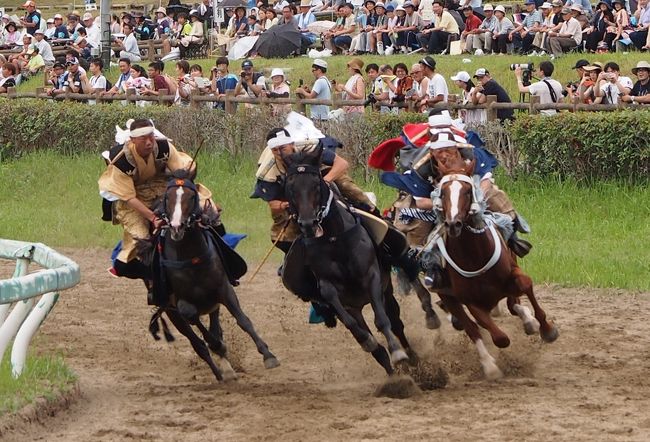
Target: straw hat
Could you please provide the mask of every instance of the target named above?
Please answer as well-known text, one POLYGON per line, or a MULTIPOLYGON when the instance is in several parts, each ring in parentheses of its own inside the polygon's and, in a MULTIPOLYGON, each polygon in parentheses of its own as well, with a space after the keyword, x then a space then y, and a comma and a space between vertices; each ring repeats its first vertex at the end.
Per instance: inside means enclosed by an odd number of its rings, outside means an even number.
POLYGON ((360 71, 363 67, 364 66, 364 62, 360 59, 358 58, 354 58, 347 63, 347 66, 360 71))
POLYGON ((650 63, 649 63, 646 61, 639 61, 636 66, 637 67, 632 68, 631 70, 634 75, 636 75, 638 70, 641 69, 643 69, 650 70, 650 63))

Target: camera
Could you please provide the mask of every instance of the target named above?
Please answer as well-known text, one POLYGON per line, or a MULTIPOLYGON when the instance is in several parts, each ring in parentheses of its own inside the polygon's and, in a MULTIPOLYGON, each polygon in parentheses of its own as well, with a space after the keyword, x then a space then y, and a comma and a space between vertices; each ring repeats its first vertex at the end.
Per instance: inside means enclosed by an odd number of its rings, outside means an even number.
POLYGON ((519 68, 523 71, 533 71, 534 69, 534 63, 525 63, 521 64, 511 64, 510 66, 510 70, 513 71, 519 68))
POLYGON ((369 94, 367 99, 364 101, 363 105, 364 107, 375 104, 378 101, 375 95, 373 94, 369 94))

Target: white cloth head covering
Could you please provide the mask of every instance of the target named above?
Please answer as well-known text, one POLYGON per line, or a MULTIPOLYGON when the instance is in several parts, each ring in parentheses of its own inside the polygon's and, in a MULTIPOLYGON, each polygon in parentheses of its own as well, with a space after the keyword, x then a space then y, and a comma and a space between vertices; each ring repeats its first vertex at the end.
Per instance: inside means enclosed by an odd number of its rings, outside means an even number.
POLYGON ((137 136, 141 136, 146 135, 153 132, 156 139, 164 140, 168 140, 170 139, 156 129, 152 121, 152 130, 148 127, 137 129, 131 132, 130 127, 134 120, 129 118, 125 125, 126 129, 123 129, 116 125, 115 127, 116 129, 115 141, 119 144, 124 144, 132 137, 137 136))

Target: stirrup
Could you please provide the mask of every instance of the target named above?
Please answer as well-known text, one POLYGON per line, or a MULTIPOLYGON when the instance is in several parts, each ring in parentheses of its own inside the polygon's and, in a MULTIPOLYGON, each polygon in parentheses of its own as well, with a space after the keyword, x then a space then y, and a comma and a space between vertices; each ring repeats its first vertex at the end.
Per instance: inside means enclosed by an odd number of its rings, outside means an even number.
POLYGON ((531 243, 523 239, 519 239, 515 231, 508 241, 508 246, 518 257, 522 258, 526 256, 530 251, 533 247, 531 243))

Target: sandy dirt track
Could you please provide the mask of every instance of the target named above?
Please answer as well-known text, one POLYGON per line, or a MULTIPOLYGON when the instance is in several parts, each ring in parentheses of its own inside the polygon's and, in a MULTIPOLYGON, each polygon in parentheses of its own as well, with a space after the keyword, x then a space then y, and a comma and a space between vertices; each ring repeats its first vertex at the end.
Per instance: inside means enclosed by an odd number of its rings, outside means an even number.
POLYGON ((243 307, 282 364, 276 370, 265 370, 252 342, 236 326, 224 308, 222 315, 234 366, 243 370, 238 381, 220 385, 180 333, 175 343, 154 342, 146 329, 150 315, 141 283, 108 277, 106 250, 62 250, 82 265, 82 284, 64 294, 41 330, 38 346, 62 351, 69 366, 79 374, 83 397, 67 411, 42 423, 36 423, 6 435, 5 440, 83 441, 151 440, 155 441, 360 440, 604 440, 650 440, 650 351, 648 347, 650 295, 537 287, 539 301, 560 328, 560 339, 554 344, 542 344, 538 336, 526 337, 516 317, 497 318, 513 339, 510 348, 503 350, 488 347, 507 376, 498 382, 483 381, 474 345, 445 321, 441 330, 426 330, 416 296, 400 299, 407 333, 414 347, 426 361, 437 361, 451 378, 445 389, 426 391, 416 397, 402 400, 373 397, 374 390, 386 380, 382 369, 359 348, 341 324, 334 330, 306 324, 308 306, 283 289, 270 263, 252 284, 245 283, 237 290, 243 307))

